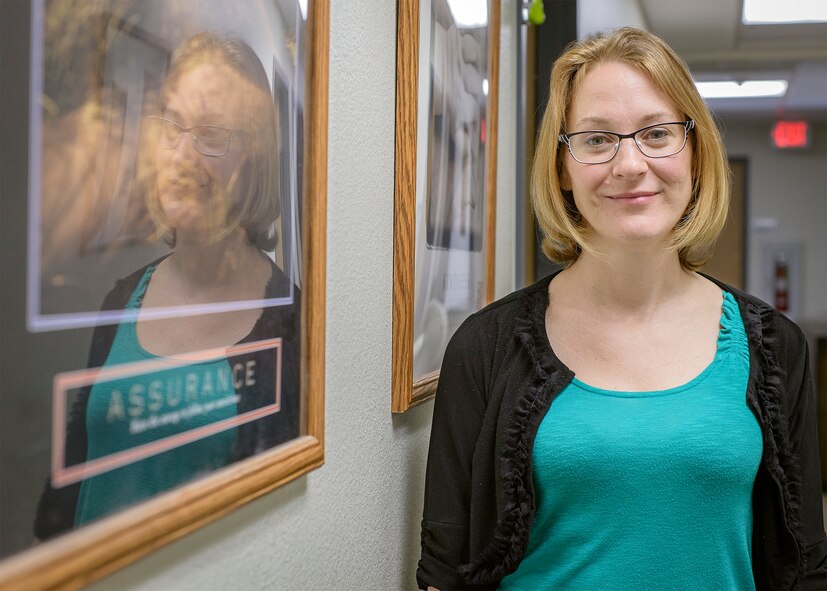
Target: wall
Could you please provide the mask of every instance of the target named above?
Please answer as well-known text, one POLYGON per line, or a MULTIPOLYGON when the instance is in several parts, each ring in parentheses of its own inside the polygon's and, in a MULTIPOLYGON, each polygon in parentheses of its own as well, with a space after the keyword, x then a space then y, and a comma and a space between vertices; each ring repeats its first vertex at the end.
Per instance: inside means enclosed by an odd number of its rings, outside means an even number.
POLYGON ((794 242, 803 242, 803 291, 801 295, 801 312, 796 319, 804 320, 827 316, 827 125, 823 122, 814 125, 811 148, 803 151, 780 151, 771 146, 769 134, 773 121, 751 122, 724 120, 723 129, 727 152, 730 157, 742 157, 748 160, 748 175, 746 189, 748 222, 747 290, 761 298, 771 302, 772 294, 767 288, 763 256, 764 244, 794 242), (765 229, 749 223, 761 218, 775 221, 775 226, 765 229))
MULTIPOLYGON (((326 409, 326 465, 90 587, 96 591, 259 589, 328 590, 372 590, 415 589, 414 572, 418 554, 424 471, 432 406, 429 402, 399 417, 390 414, 395 61, 395 2, 337 2, 331 5, 327 268, 326 409)), ((498 294, 510 290, 513 284, 513 219, 509 202, 514 184, 514 42, 516 35, 516 0, 503 1, 499 183, 500 199, 498 294)))
POLYGON ((612 29, 621 26, 632 26, 644 29, 648 29, 645 17, 637 0, 577 0, 577 25, 578 39, 583 39, 588 34, 607 29, 612 29))

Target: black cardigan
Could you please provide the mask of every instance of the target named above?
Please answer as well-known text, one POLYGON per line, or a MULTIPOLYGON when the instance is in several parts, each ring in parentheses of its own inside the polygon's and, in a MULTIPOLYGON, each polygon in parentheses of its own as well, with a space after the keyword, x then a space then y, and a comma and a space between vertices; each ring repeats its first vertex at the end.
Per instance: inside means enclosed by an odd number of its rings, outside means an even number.
MULTIPOLYGON (((300 313, 301 291, 294 285, 294 303, 287 306, 265 308, 249 334, 237 344, 282 337, 281 408, 278 412, 235 428, 236 435, 232 455, 235 461, 299 436, 300 432, 300 380, 299 375, 300 347, 300 313)), ((53 488, 49 479, 40 500, 34 522, 34 534, 39 539, 44 540, 73 528, 77 502, 81 483, 76 483, 60 488, 53 488)), ((239 391, 238 414, 254 410, 273 400, 272 388, 258 387, 258 384, 272 384, 276 368, 271 350, 240 355, 233 358, 243 362, 255 358, 258 377, 256 386, 243 386, 239 391)), ((65 455, 66 466, 70 466, 85 462, 87 451, 86 411, 90 387, 86 387, 80 393, 70 412, 67 428, 65 455)), ((118 281, 104 299, 102 310, 123 310, 149 266, 159 264, 165 256, 118 281)), ((95 327, 90 349, 88 367, 93 368, 102 367, 105 363, 114 340, 118 324, 95 327)), ((289 293, 289 279, 276 265, 271 265, 271 277, 265 289, 265 298, 270 299, 289 293)))
MULTIPOLYGON (((516 570, 526 550, 535 507, 531 460, 534 437, 553 399, 570 383, 574 375, 553 353, 546 334, 545 315, 548 304, 549 277, 492 304, 468 318, 452 337, 445 354, 436 397, 426 479, 421 558, 416 577, 421 588, 431 585, 442 591, 496 589, 502 577, 516 570)), ((822 519, 821 485, 814 399, 805 338, 797 326, 762 301, 715 281, 737 299, 748 337, 751 370, 745 399, 761 425, 764 450, 753 491, 753 569, 757 590, 827 589, 827 546, 822 519)))

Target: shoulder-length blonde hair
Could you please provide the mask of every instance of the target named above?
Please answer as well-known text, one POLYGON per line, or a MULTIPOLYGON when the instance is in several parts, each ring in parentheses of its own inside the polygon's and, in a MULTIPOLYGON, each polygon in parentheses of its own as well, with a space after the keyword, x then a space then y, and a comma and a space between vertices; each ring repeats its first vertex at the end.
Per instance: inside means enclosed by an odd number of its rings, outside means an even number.
POLYGON ((564 133, 571 103, 585 75, 599 63, 620 62, 631 66, 647 74, 662 93, 671 100, 687 119, 695 120, 694 132, 689 132, 693 150, 692 165, 692 194, 688 207, 673 231, 672 244, 679 256, 680 263, 686 270, 697 270, 708 260, 710 251, 726 220, 729 203, 729 170, 721 137, 709 110, 696 88, 687 66, 661 38, 640 29, 625 27, 609 33, 592 36, 580 42, 572 43, 554 63, 551 74, 549 101, 542 119, 532 173, 532 200, 535 213, 542 232, 542 250, 551 260, 568 265, 574 262, 583 251, 594 253, 588 242, 582 217, 575 206, 572 193, 561 188, 560 181, 566 147, 558 141, 558 136, 564 133))

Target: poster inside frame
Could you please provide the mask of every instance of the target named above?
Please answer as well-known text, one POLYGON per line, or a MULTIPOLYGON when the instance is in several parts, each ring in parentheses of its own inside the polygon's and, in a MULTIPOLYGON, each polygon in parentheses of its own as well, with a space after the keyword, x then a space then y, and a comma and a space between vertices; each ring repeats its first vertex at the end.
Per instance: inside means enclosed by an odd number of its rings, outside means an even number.
POLYGON ((453 13, 464 4, 438 0, 398 0, 397 27, 396 151, 395 187, 392 412, 402 412, 431 398, 435 394, 441 360, 450 335, 467 316, 494 298, 494 254, 500 1, 490 0, 487 7, 481 3, 464 3, 466 8, 475 5, 471 13, 453 13))
MULTIPOLYGON (((325 236, 326 235, 327 97, 328 95, 329 0, 265 0, 235 8, 236 19, 247 19, 254 28, 208 26, 219 3, 188 0, 163 5, 145 0, 71 1, 3 3, 4 61, 16 49, 7 26, 31 31, 32 58, 28 74, 31 117, 20 112, 20 122, 6 131, 22 138, 3 148, 5 162, 29 162, 13 174, 4 167, 9 187, 26 187, 20 200, 3 199, 3 220, 28 220, 28 224, 6 225, 2 236, 3 251, 25 260, 24 252, 30 253, 27 265, 3 258, 3 303, 4 353, 16 334, 19 354, 3 356, 0 414, 7 432, 16 415, 14 397, 46 400, 43 416, 17 418, 24 430, 28 422, 44 423, 51 416, 51 445, 49 430, 16 434, 17 440, 48 451, 52 469, 37 470, 36 482, 27 488, 42 489, 47 476, 55 489, 87 482, 112 471, 150 461, 170 451, 232 433, 230 461, 206 472, 197 472, 180 483, 89 521, 88 524, 32 545, 31 514, 25 542, 0 555, 0 589, 77 589, 324 464, 324 412, 325 236), (282 294, 270 278, 261 298, 219 298, 217 310, 208 306, 159 307, 149 321, 187 322, 205 318, 244 318, 245 311, 257 316, 251 332, 236 345, 187 348, 120 365, 91 363, 84 367, 91 333, 118 334, 130 318, 140 336, 139 314, 129 317, 129 305, 101 314, 88 306, 65 314, 45 314, 41 295, 47 250, 57 257, 71 251, 81 261, 134 248, 142 256, 167 247, 148 238, 157 227, 142 211, 130 179, 138 176, 141 140, 148 120, 177 119, 178 131, 149 137, 170 153, 206 160, 234 154, 235 146, 244 145, 236 162, 249 162, 249 147, 261 145, 245 116, 230 123, 188 120, 187 78, 197 78, 198 66, 175 73, 176 55, 186 56, 182 48, 202 31, 217 32, 258 56, 267 88, 260 94, 246 90, 245 112, 260 107, 256 96, 267 97, 263 109, 281 113, 266 127, 279 149, 271 151, 277 164, 264 164, 278 188, 280 208, 260 234, 277 247, 258 255, 266 272, 287 278, 282 294), (166 405, 177 395, 177 404, 187 402, 194 368, 220 360, 210 389, 224 379, 236 405, 228 416, 142 446, 110 451, 74 464, 67 460, 63 444, 68 416, 78 393, 117 380, 149 376, 148 395, 141 404, 152 404, 152 378, 172 369, 182 373, 180 383, 171 379, 165 383, 166 405), (94 65, 106 91, 98 93, 93 123, 102 123, 104 137, 87 153, 70 126, 72 120, 40 97, 49 97, 44 87, 44 37, 56 22, 62 30, 72 29, 66 19, 47 11, 63 4, 77 17, 79 31, 85 7, 97 11, 93 27, 99 33, 103 55, 94 65), (95 215, 75 215, 70 247, 61 249, 47 242, 48 235, 59 235, 44 219, 64 204, 40 199, 50 190, 48 168, 63 166, 73 155, 91 155, 89 169, 96 171, 89 211, 95 215), (240 451, 240 434, 250 424, 260 430, 295 400, 295 435, 258 446, 251 454, 240 451), (110 78, 120 72, 104 65, 118 46, 130 55, 124 61, 141 71, 140 77, 110 78), (301 28, 303 38, 268 38, 266 32, 287 13, 301 28), (285 317, 293 309, 296 330, 257 333, 263 317, 285 317), (152 27, 141 27, 142 6, 155 13, 157 31, 174 31, 181 39, 152 34, 152 27), (11 387, 44 381, 31 373, 40 369, 53 391, 43 395, 11 387), (150 96, 154 84, 165 110, 155 114, 134 98, 150 96), (43 359, 80 358, 82 361, 62 371, 48 369, 43 359), (242 409, 240 389, 265 392, 264 400, 242 409), (44 121, 56 112, 63 134, 44 129, 44 121), (66 138, 75 141, 62 153, 46 153, 66 138), (63 355, 53 347, 75 342, 76 351, 63 355), (157 11, 185 11, 159 20, 157 11), (285 48, 284 56, 268 53, 268 46, 285 48), (27 134, 30 151, 27 159, 13 151, 25 150, 27 134), (187 27, 179 27, 174 19, 186 16, 187 27), (15 380, 12 369, 31 376, 15 380), (259 11, 277 21, 262 19, 259 11)), ((106 417, 135 416, 137 398, 111 396, 106 417)), ((159 416, 179 420, 183 414, 156 415, 152 420, 130 422, 130 433, 151 429, 159 416)), ((7 444, 0 455, 0 470, 21 465, 11 455, 7 444)), ((4 79, 4 109, 12 103, 6 90, 13 81, 26 86, 23 74, 4 79)), ((0 479, 22 487, 22 472, 0 473, 0 479)), ((64 59, 66 64, 78 56, 65 48, 50 58, 64 59)), ((16 516, 4 514, 3 543, 16 516)), ((83 77, 71 73, 60 84, 82 83, 83 77)), ((163 261, 145 273, 151 286, 163 261)), ((198 395, 207 395, 207 371, 198 375, 203 380, 198 395)), ((259 246, 249 226, 242 226, 252 244, 259 246)), ((73 177, 65 175, 59 181, 66 190, 73 177)), ((201 400, 187 410, 196 411, 208 406, 201 400)), ((59 296, 48 305, 64 305, 59 296)), ((205 61, 215 66, 217 53, 205 61)), ((102 264, 92 268, 104 276, 102 264)), ((68 271, 48 276, 69 277, 68 271)))

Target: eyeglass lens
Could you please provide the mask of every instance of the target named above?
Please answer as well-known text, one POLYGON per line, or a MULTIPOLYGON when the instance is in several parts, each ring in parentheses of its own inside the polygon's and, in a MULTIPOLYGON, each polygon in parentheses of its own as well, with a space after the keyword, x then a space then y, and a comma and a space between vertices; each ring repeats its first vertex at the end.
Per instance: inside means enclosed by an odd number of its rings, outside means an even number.
MULTIPOLYGON (((682 123, 670 123, 648 127, 638 131, 634 136, 635 143, 643 154, 652 158, 659 158, 673 155, 681 151, 685 144, 688 131, 686 124, 682 123)), ((604 131, 587 131, 569 135, 569 145, 572 155, 578 161, 584 163, 600 163, 609 161, 613 158, 619 149, 621 139, 620 135, 604 131)))
POLYGON ((221 156, 227 153, 233 130, 212 126, 198 126, 188 129, 183 128, 174 122, 166 119, 154 117, 150 119, 160 128, 158 136, 161 147, 168 149, 176 149, 184 133, 189 133, 197 150, 201 153, 208 156, 221 156))

